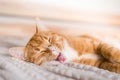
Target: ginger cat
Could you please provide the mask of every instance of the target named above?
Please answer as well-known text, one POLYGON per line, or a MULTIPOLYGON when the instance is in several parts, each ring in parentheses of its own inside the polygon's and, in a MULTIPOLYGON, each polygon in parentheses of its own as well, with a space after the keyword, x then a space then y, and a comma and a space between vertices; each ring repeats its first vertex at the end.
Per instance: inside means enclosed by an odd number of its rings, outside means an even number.
POLYGON ((38 65, 40 65, 46 62, 48 62, 54 60, 61 62, 61 63, 66 62, 74 62, 82 64, 85 64, 98 67, 99 68, 105 69, 110 71, 120 73, 120 45, 119 41, 110 41, 112 42, 101 40, 103 39, 97 38, 95 37, 90 35, 74 36, 62 34, 51 31, 38 30, 37 26, 36 28, 36 32, 32 38, 30 40, 25 47, 26 48, 12 48, 9 50, 12 56, 13 56, 19 59, 34 63, 38 65))

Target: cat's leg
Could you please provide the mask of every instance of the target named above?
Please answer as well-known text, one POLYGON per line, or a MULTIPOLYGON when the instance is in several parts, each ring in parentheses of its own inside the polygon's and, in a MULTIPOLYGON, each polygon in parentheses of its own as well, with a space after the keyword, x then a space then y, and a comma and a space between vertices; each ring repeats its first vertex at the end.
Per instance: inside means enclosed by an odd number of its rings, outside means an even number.
POLYGON ((118 63, 112 63, 105 61, 107 62, 102 62, 100 66, 98 67, 100 68, 108 70, 113 72, 120 73, 120 64, 118 63))
POLYGON ((97 46, 96 52, 101 55, 108 60, 112 62, 115 62, 120 63, 120 43, 116 44, 110 44, 103 42, 101 42, 98 47, 97 46))
POLYGON ((88 54, 84 53, 86 54, 79 56, 80 57, 74 60, 73 61, 73 62, 77 62, 77 63, 89 65, 98 67, 101 63, 103 60, 101 57, 96 54, 92 53, 86 53, 88 54))
POLYGON ((73 61, 81 64, 84 64, 93 66, 103 69, 108 70, 112 72, 120 73, 120 64, 118 63, 113 63, 101 60, 87 59, 83 59, 79 60, 75 60, 73 61))

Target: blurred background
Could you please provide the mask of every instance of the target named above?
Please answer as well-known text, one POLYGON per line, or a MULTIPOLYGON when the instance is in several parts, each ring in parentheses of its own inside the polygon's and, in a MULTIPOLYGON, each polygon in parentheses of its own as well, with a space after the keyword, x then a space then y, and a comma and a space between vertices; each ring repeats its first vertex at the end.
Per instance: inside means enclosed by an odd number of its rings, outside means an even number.
POLYGON ((99 33, 102 34, 119 34, 120 22, 120 0, 0 0, 0 38, 7 37, 23 37, 28 39, 29 38, 34 34, 35 30, 35 17, 39 17, 41 19, 40 24, 42 24, 49 28, 50 29, 59 31, 63 33, 68 33, 77 35, 86 33, 93 34, 99 33))

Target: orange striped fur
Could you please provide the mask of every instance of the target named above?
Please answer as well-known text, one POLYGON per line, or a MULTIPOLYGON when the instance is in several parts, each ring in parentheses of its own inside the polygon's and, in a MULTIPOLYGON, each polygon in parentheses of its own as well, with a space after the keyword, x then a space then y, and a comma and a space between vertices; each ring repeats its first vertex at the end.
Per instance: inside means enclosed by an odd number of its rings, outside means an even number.
POLYGON ((25 61, 31 62, 36 64, 40 65, 46 62, 53 61, 51 60, 56 60, 59 54, 57 53, 60 53, 64 56, 60 56, 62 57, 65 56, 61 60, 64 59, 65 58, 65 60, 62 61, 65 62, 70 61, 82 64, 85 64, 98 67, 104 69, 114 72, 120 73, 120 49, 119 47, 120 43, 119 43, 117 48, 116 45, 110 44, 101 39, 94 37, 90 35, 74 36, 67 35, 58 33, 51 31, 44 31, 36 29, 36 33, 34 35, 27 44, 24 51, 24 55, 25 61))

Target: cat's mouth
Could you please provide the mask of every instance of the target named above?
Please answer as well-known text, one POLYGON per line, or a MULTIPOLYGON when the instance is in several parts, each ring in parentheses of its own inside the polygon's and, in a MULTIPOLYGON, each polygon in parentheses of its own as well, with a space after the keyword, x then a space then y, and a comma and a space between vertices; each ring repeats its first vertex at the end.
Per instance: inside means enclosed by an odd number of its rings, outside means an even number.
POLYGON ((59 62, 63 63, 66 59, 61 52, 61 50, 60 52, 57 48, 56 50, 56 47, 52 46, 49 46, 48 49, 51 50, 54 55, 57 55, 57 59, 56 57, 55 61, 59 61, 59 62))
POLYGON ((59 54, 56 59, 56 61, 58 61, 62 63, 65 61, 65 58, 62 53, 59 53, 59 54))

